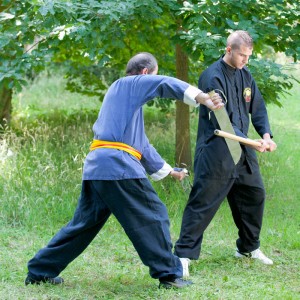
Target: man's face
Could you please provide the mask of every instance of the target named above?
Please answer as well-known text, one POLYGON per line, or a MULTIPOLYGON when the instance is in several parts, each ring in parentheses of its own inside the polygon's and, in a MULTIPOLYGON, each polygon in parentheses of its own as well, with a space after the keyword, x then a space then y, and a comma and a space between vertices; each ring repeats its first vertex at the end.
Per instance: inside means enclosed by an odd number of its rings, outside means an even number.
POLYGON ((229 45, 227 48, 228 59, 227 63, 231 66, 238 69, 242 69, 248 62, 249 58, 252 54, 252 50, 254 49, 244 46, 246 45, 241 45, 239 49, 235 49, 233 50, 229 45))

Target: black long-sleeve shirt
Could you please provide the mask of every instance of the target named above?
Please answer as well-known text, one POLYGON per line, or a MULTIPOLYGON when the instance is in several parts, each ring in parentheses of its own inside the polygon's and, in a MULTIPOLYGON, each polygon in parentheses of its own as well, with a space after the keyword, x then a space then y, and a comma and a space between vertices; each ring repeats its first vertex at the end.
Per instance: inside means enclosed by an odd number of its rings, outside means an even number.
MULTIPOLYGON (((222 58, 221 58, 205 70, 200 76, 198 83, 198 87, 205 92, 214 90, 220 94, 226 103, 226 109, 236 134, 243 137, 247 137, 250 123, 250 115, 252 124, 257 132, 261 137, 266 133, 272 134, 269 123, 268 116, 264 100, 252 76, 247 68, 236 69, 226 64, 222 58)), ((230 177, 236 177, 234 165, 227 146, 223 138, 218 137, 214 135, 214 130, 220 128, 214 115, 206 108, 202 104, 200 108, 197 140, 195 166, 195 175, 199 177, 211 177, 215 178, 230 177)), ((242 146, 245 155, 250 169, 258 167, 255 150, 242 146)))

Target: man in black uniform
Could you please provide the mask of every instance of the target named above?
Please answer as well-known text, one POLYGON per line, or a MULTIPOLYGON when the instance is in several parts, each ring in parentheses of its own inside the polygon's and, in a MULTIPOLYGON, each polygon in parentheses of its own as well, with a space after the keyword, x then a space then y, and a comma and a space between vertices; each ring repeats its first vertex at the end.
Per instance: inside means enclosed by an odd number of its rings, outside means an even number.
POLYGON ((277 145, 273 142, 266 108, 263 98, 254 80, 249 71, 245 66, 252 53, 253 45, 252 39, 246 31, 235 31, 227 38, 226 54, 204 71, 199 78, 198 87, 205 92, 214 90, 223 96, 232 127, 238 136, 247 137, 249 126, 249 115, 256 131, 261 137, 261 146, 253 148, 242 146, 242 154, 239 162, 235 165, 224 138, 219 137, 214 135, 214 130, 219 127, 217 120, 212 112, 204 106, 200 106, 197 142, 196 146, 194 166, 195 174, 194 183, 184 212, 181 229, 180 236, 175 246, 175 254, 182 258, 186 258, 186 269, 191 259, 195 260, 199 258, 203 234, 223 201, 227 197, 234 221, 238 229, 237 249, 235 254, 237 258, 248 257, 254 258, 269 266, 274 263, 261 252, 259 237, 261 231, 265 197, 265 191, 259 168, 255 150, 262 152, 275 150, 277 145))

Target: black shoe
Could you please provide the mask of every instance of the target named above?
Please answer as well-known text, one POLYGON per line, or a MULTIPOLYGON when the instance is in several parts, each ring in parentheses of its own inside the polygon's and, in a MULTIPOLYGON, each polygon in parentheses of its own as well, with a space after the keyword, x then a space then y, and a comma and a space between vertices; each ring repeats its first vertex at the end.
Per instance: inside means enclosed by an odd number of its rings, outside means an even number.
POLYGON ((63 278, 59 277, 51 278, 46 277, 41 280, 36 280, 32 278, 29 276, 27 276, 25 280, 25 285, 34 284, 39 285, 41 283, 48 283, 54 285, 58 285, 63 283, 64 282, 63 278))
POLYGON ((159 286, 159 288, 163 288, 167 289, 174 288, 183 288, 189 285, 193 284, 193 282, 191 281, 185 280, 181 278, 175 278, 177 279, 169 280, 164 280, 160 281, 159 286))

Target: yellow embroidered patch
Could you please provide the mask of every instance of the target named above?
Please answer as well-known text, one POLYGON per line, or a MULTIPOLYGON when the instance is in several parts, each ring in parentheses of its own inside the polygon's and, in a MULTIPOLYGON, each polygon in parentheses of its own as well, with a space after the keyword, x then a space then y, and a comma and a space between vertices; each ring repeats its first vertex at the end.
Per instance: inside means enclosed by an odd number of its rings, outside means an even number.
POLYGON ((243 96, 246 102, 250 102, 251 100, 251 88, 248 87, 244 89, 243 96))

